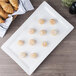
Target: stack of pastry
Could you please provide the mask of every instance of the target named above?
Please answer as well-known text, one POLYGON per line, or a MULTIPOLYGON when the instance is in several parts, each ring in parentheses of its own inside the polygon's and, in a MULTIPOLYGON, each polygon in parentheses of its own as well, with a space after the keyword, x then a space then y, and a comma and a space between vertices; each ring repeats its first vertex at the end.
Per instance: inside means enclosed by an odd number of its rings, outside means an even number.
POLYGON ((18 10, 18 4, 19 6, 18 0, 0 0, 0 23, 4 23, 6 21, 4 20, 8 18, 8 14, 10 14, 15 13, 13 12, 18 10))

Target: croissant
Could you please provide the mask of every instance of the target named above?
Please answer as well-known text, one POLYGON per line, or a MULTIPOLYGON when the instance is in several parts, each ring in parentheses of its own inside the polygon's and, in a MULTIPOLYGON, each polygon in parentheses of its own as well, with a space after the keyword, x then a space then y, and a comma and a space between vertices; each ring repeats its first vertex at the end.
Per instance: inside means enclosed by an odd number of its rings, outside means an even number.
POLYGON ((0 23, 4 23, 4 21, 0 16, 0 23))
POLYGON ((9 0, 9 1, 16 11, 18 8, 18 0, 9 0))
POLYGON ((1 7, 0 5, 0 16, 5 19, 8 18, 8 15, 1 7))
POLYGON ((0 0, 1 1, 8 2, 10 0, 0 0))
POLYGON ((10 3, 2 2, 0 2, 0 4, 4 11, 8 13, 13 13, 14 11, 14 10, 10 3))

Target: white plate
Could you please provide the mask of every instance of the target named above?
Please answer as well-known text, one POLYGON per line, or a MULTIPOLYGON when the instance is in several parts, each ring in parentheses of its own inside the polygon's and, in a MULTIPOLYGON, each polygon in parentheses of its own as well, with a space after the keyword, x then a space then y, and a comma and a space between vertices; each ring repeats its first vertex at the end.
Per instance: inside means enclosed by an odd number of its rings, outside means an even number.
POLYGON ((48 4, 44 1, 32 15, 28 18, 16 32, 5 42, 1 48, 3 49, 3 51, 7 53, 21 68, 29 75, 31 75, 35 70, 42 62, 56 47, 73 29, 74 27, 68 22, 60 15, 48 4), (19 56, 18 56, 21 51, 26 51, 29 55, 32 52, 37 52, 39 56, 38 57, 37 59, 33 59, 29 57, 29 56, 23 59, 20 59, 19 56), (50 30, 52 29, 57 29, 59 30, 59 34, 58 35, 54 37, 50 35, 50 30), (30 46, 28 43, 29 39, 32 39, 30 38, 35 38, 37 40, 37 44, 34 46, 30 46), (53 18, 57 20, 57 23, 53 26, 52 27, 49 23, 49 19, 50 19, 53 18), (30 35, 28 32, 28 30, 31 28, 35 28, 37 30, 35 34, 34 35, 30 35), (18 46, 17 43, 18 40, 22 40, 20 39, 25 40, 25 45, 21 47, 18 46), (46 29, 47 31, 47 35, 43 36, 40 36, 39 31, 42 29, 46 29), (41 26, 40 24, 39 26, 38 19, 40 19, 41 18, 46 19, 46 23, 45 24, 41 26), (42 47, 41 43, 43 43, 41 42, 45 40, 48 41, 48 46, 46 48, 42 47))

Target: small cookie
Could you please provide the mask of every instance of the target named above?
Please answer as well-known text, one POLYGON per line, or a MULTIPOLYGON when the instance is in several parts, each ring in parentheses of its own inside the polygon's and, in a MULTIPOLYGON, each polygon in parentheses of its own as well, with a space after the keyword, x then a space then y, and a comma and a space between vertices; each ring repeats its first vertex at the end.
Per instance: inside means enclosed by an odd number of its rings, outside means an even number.
POLYGON ((27 53, 23 52, 22 51, 19 55, 20 58, 25 58, 27 55, 27 53))
POLYGON ((48 44, 45 40, 42 44, 43 47, 46 47, 48 44))
POLYGON ((45 30, 41 30, 40 33, 40 35, 44 35, 48 32, 45 30))
POLYGON ((32 58, 37 58, 38 56, 38 54, 36 53, 31 53, 30 56, 32 58))
POLYGON ((51 31, 51 35, 56 36, 58 34, 58 30, 54 29, 52 30, 51 31))
POLYGON ((45 20, 43 19, 39 19, 39 23, 42 24, 46 23, 45 22, 45 20))
POLYGON ((36 30, 32 28, 29 30, 30 35, 31 34, 34 34, 36 30))
POLYGON ((36 40, 32 39, 29 41, 30 46, 31 45, 35 45, 36 44, 36 40))
POLYGON ((54 25, 55 23, 56 25, 56 20, 54 19, 50 19, 50 24, 54 25))
POLYGON ((23 40, 19 40, 18 43, 18 45, 22 46, 23 44, 24 46, 24 41, 23 40))

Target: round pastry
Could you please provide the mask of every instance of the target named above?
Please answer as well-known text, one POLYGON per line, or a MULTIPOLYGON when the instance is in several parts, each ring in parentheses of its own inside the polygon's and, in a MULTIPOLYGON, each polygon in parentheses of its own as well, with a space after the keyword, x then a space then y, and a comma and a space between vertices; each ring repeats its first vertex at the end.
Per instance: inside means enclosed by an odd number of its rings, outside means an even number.
POLYGON ((48 44, 45 40, 42 44, 43 47, 46 47, 48 44))
POLYGON ((37 58, 38 56, 38 54, 36 53, 31 53, 30 56, 32 58, 37 58))
POLYGON ((27 55, 28 54, 24 52, 20 52, 19 58, 20 57, 21 58, 25 58, 27 55))
POLYGON ((56 20, 54 19, 50 19, 50 24, 54 25, 55 23, 56 25, 56 20))
POLYGON ((51 31, 51 35, 56 36, 58 33, 59 32, 55 29, 54 29, 52 30, 51 31))
POLYGON ((36 30, 32 28, 29 30, 30 35, 31 34, 34 34, 36 30))
POLYGON ((43 19, 39 19, 39 23, 42 24, 46 23, 45 22, 45 20, 43 19))
POLYGON ((18 43, 18 45, 22 46, 23 44, 24 46, 24 41, 23 40, 19 40, 18 43))
POLYGON ((48 32, 45 30, 41 30, 40 33, 40 35, 44 35, 48 32))
POLYGON ((30 45, 35 45, 36 44, 36 40, 32 39, 29 41, 30 45))

